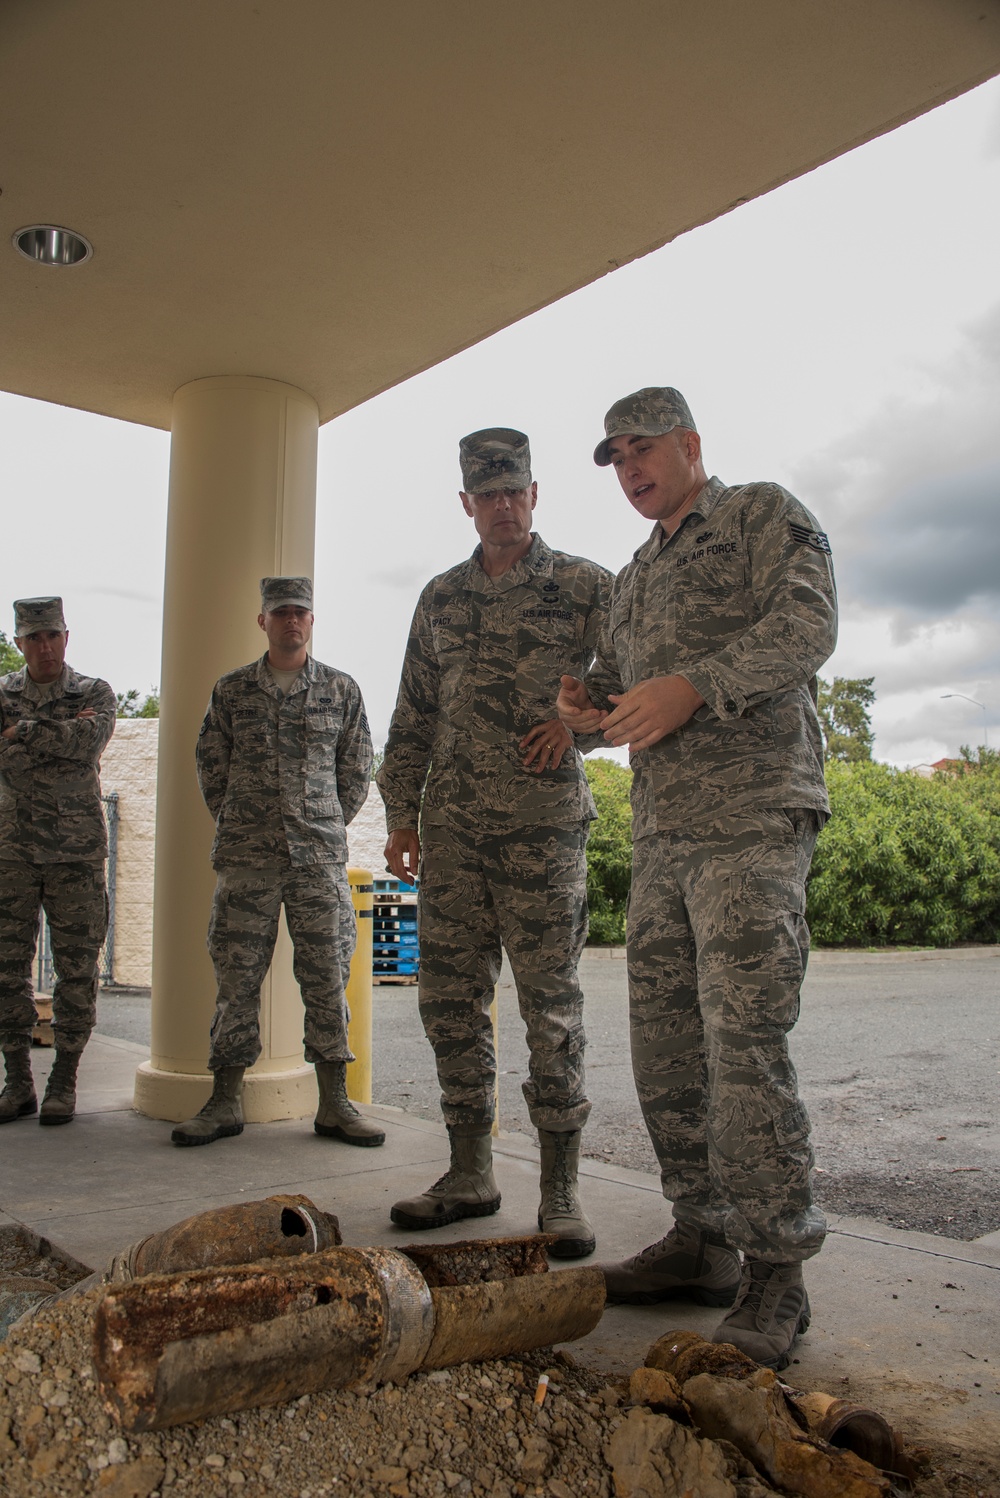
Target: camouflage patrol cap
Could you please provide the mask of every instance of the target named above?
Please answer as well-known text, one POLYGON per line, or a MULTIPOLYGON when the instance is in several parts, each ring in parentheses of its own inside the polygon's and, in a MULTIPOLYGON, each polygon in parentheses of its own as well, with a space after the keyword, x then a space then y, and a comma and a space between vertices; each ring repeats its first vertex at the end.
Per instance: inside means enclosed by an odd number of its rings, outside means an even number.
POLYGON ((301 607, 313 611, 313 587, 311 578, 299 576, 291 577, 265 577, 260 581, 261 603, 262 612, 268 612, 284 606, 301 607))
POLYGON ((54 630, 65 632, 67 628, 64 617, 62 597, 49 596, 16 600, 13 605, 15 618, 14 633, 15 637, 22 638, 41 631, 54 630))
POLYGON ((662 435, 678 427, 697 432, 687 401, 674 387, 646 387, 616 402, 607 413, 605 419, 605 439, 595 448, 594 461, 600 466, 607 466, 612 462, 608 448, 611 440, 621 435, 635 436, 642 435, 651 436, 662 435))
POLYGON ((499 427, 479 430, 462 438, 460 442, 460 461, 463 479, 463 491, 469 494, 477 494, 500 488, 523 489, 531 485, 529 438, 519 430, 499 427))

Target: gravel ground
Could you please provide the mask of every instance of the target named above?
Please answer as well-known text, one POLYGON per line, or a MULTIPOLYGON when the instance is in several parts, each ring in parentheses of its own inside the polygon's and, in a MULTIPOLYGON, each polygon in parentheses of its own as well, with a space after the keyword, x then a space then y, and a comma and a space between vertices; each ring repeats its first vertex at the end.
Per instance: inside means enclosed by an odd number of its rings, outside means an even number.
MULTIPOLYGON (((445 1498, 610 1498, 614 1486, 606 1446, 627 1413, 628 1385, 608 1386, 565 1353, 552 1351, 414 1376, 399 1388, 389 1384, 371 1392, 315 1394, 280 1406, 251 1410, 157 1433, 126 1436, 102 1407, 90 1359, 91 1319, 100 1290, 46 1310, 11 1333, 0 1347, 0 1487, 7 1498, 204 1498, 208 1495, 270 1494, 270 1498, 445 1498), (533 1403, 540 1372, 550 1374, 548 1399, 540 1410, 533 1403)), ((936 1470, 913 1487, 914 1498, 983 1498, 996 1493, 996 1476, 972 1455, 932 1453, 936 1470)), ((715 1450, 731 1485, 711 1491, 737 1498, 779 1498, 732 1447, 710 1448, 715 1450)), ((678 1488, 660 1488, 664 1498, 678 1488)))
POLYGON ((401 1387, 387 1385, 369 1394, 331 1393, 303 1397, 284 1406, 249 1411, 159 1433, 125 1436, 101 1407, 89 1356, 90 1324, 96 1291, 13 1332, 0 1353, 0 1462, 7 1498, 41 1498, 98 1493, 107 1498, 146 1498, 154 1492, 175 1494, 264 1493, 322 1498, 341 1493, 354 1498, 489 1495, 505 1498, 536 1491, 557 1498, 608 1498, 612 1487, 602 1448, 620 1419, 621 1392, 602 1388, 602 1381, 562 1355, 545 1354, 417 1375, 401 1387), (539 1372, 550 1374, 549 1397, 538 1412, 532 1404, 539 1372))

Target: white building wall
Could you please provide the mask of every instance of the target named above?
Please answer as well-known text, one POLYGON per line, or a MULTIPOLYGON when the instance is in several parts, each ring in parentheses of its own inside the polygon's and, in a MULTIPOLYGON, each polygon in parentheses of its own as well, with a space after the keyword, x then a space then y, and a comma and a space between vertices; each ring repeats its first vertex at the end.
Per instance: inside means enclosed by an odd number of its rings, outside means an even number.
MULTIPOLYGON (((119 803, 114 974, 116 984, 129 987, 149 988, 151 981, 152 912, 158 724, 156 719, 120 719, 101 762, 102 793, 118 792, 119 803)), ((387 837, 384 803, 373 781, 366 804, 348 830, 350 864, 380 877, 385 873, 384 848, 387 837)))
POLYGON ((385 811, 383 800, 376 784, 372 781, 367 801, 348 828, 348 864, 353 867, 369 870, 374 877, 383 877, 386 873, 384 851, 387 835, 385 811))
POLYGON ((146 988, 151 985, 152 912, 158 725, 157 719, 120 719, 101 760, 102 793, 118 793, 118 849, 116 886, 114 981, 122 986, 146 988))

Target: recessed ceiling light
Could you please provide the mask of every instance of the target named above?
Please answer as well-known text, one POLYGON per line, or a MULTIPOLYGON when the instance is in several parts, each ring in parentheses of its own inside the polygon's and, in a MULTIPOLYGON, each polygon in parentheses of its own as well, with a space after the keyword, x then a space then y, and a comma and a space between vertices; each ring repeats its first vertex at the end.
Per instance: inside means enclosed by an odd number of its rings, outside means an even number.
POLYGON ((65 228, 51 225, 34 225, 16 231, 11 239, 16 249, 27 258, 39 263, 52 266, 69 266, 81 264, 93 255, 92 245, 82 236, 65 228))

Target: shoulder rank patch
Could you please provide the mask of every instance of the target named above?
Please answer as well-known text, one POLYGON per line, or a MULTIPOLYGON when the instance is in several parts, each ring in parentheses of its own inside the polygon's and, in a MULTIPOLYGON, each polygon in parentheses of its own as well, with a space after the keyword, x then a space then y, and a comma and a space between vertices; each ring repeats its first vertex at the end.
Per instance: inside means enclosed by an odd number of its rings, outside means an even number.
POLYGON ((807 546, 816 551, 826 555, 831 555, 831 548, 826 533, 811 530, 793 522, 789 522, 789 529, 793 542, 807 546))

